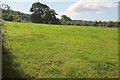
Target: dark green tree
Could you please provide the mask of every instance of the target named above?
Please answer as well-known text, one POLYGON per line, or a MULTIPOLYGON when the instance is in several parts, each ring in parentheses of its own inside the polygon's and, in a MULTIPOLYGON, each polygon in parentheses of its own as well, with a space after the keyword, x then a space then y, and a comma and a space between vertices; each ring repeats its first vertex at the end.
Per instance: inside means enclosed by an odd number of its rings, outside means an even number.
POLYGON ((38 2, 35 3, 33 3, 31 9, 30 7, 30 12, 32 12, 32 13, 30 17, 31 21, 37 23, 39 23, 43 21, 42 19, 42 15, 43 15, 46 8, 50 9, 49 8, 48 6, 38 2))
POLYGON ((71 21, 71 18, 65 15, 62 15, 61 18, 61 20, 64 20, 71 21))
POLYGON ((32 13, 30 17, 32 22, 37 23, 41 23, 54 24, 58 22, 57 18, 56 17, 57 14, 56 14, 55 10, 51 9, 46 5, 38 2, 34 3, 33 2, 31 9, 30 7, 30 12, 32 12, 32 13))
POLYGON ((20 13, 22 12, 12 10, 9 5, 5 4, 2 4, 2 19, 8 21, 14 21, 18 22, 25 21, 29 21, 29 15, 28 14, 20 13))
POLYGON ((3 19, 9 21, 13 21, 13 19, 12 10, 11 10, 9 5, 5 4, 2 4, 2 9, 4 13, 5 13, 7 14, 2 14, 3 19))
POLYGON ((55 15, 57 15, 55 11, 55 10, 47 8, 44 10, 44 14, 42 16, 44 23, 50 23, 48 24, 55 23, 57 18, 56 17, 55 15))

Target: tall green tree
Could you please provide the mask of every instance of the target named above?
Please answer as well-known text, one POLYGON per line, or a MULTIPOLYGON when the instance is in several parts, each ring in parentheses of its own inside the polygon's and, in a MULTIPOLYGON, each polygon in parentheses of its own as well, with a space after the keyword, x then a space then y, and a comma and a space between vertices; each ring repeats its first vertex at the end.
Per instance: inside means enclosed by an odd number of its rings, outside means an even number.
POLYGON ((30 7, 30 12, 32 12, 31 16, 30 17, 32 22, 41 23, 50 23, 48 24, 52 23, 56 23, 57 21, 56 15, 57 15, 55 11, 56 10, 50 9, 47 5, 37 2, 35 3, 33 3, 31 9, 30 7))
POLYGON ((49 8, 48 9, 50 8, 48 6, 38 2, 34 3, 33 2, 31 9, 30 7, 30 12, 32 12, 32 13, 30 17, 31 21, 37 23, 39 23, 43 21, 42 16, 44 13, 45 8, 49 8))
POLYGON ((31 9, 30 7, 30 12, 32 12, 34 14, 43 14, 43 12, 45 9, 46 8, 50 8, 48 6, 39 2, 35 2, 37 3, 33 3, 31 9))
POLYGON ((2 9, 3 11, 2 12, 7 14, 2 14, 3 19, 9 21, 13 21, 13 18, 12 11, 9 5, 5 4, 2 4, 2 9))
POLYGON ((44 14, 42 16, 44 24, 45 23, 50 23, 48 24, 52 23, 55 23, 57 18, 56 17, 55 15, 57 15, 55 11, 55 10, 47 8, 44 10, 44 14))

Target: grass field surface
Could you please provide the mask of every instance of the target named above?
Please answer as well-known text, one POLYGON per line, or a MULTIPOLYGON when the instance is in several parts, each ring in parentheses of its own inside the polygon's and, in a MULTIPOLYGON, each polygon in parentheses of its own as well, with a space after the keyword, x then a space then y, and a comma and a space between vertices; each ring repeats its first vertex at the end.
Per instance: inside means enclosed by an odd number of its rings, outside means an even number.
POLYGON ((5 25, 7 33, 5 40, 8 43, 4 46, 6 47, 14 49, 13 50, 11 54, 3 54, 3 58, 4 74, 8 77, 22 77, 41 78, 106 78, 104 77, 110 78, 114 78, 118 77, 118 28, 107 28, 97 27, 67 26, 43 24, 25 23, 9 22, 5 22, 5 25), (8 71, 10 72, 5 72, 8 71))

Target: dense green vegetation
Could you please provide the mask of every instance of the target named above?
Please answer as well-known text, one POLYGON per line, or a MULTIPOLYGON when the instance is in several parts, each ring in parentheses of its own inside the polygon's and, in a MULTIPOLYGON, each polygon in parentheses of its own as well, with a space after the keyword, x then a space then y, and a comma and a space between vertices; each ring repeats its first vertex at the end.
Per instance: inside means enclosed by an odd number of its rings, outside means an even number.
POLYGON ((35 23, 41 23, 54 24, 58 24, 58 19, 56 17, 57 14, 54 9, 50 9, 49 6, 46 5, 38 2, 34 3, 33 2, 31 9, 30 7, 30 12, 32 12, 32 14, 30 16, 31 21, 35 23))
POLYGON ((108 21, 90 21, 76 20, 61 20, 61 24, 63 25, 67 25, 80 26, 88 26, 91 27, 89 26, 101 27, 99 26, 104 27, 116 28, 120 27, 120 22, 108 21))
POLYGON ((4 39, 6 43, 3 43, 5 47, 10 49, 12 51, 7 51, 11 53, 3 53, 3 73, 4 77, 22 77, 41 78, 76 78, 74 77, 85 78, 114 78, 118 77, 118 29, 116 28, 91 27, 84 27, 80 26, 78 27, 72 26, 52 25, 44 24, 24 23, 10 22, 6 22, 3 28, 5 27, 6 31, 2 31, 7 35, 4 39))
POLYGON ((9 8, 11 7, 6 4, 1 5, 3 6, 2 9, 2 19, 8 21, 22 22, 26 22, 27 21, 28 23, 29 19, 29 14, 27 14, 17 11, 11 10, 13 9, 9 8))
POLYGON ((77 20, 73 20, 69 17, 65 15, 63 15, 62 14, 61 19, 59 19, 55 16, 58 15, 54 9, 50 9, 50 7, 44 4, 37 2, 35 3, 33 3, 30 9, 31 14, 20 13, 22 12, 12 10, 8 5, 4 4, 3 5, 3 9, 2 7, 3 12, 2 17, 3 15, 3 20, 9 21, 22 22, 27 22, 25 21, 29 22, 27 21, 35 23, 54 24, 65 25, 82 26, 95 26, 100 27, 98 26, 105 27, 111 27, 115 28, 118 27, 116 28, 120 27, 119 24, 120 26, 120 22, 108 21, 93 21, 77 20))

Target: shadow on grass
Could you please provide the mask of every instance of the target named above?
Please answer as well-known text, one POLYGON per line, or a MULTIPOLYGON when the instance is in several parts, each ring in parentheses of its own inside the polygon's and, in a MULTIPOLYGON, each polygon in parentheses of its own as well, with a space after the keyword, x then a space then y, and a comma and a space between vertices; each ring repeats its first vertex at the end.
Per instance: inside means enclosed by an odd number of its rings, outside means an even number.
MULTIPOLYGON (((16 63, 14 62, 15 56, 13 54, 12 50, 4 47, 3 45, 2 50, 2 54, 3 52, 2 57, 2 75, 3 79, 7 79, 6 80, 9 78, 25 78, 25 75, 23 71, 19 69, 20 63, 16 63)), ((27 76, 26 75, 26 77, 27 77, 27 76)))

